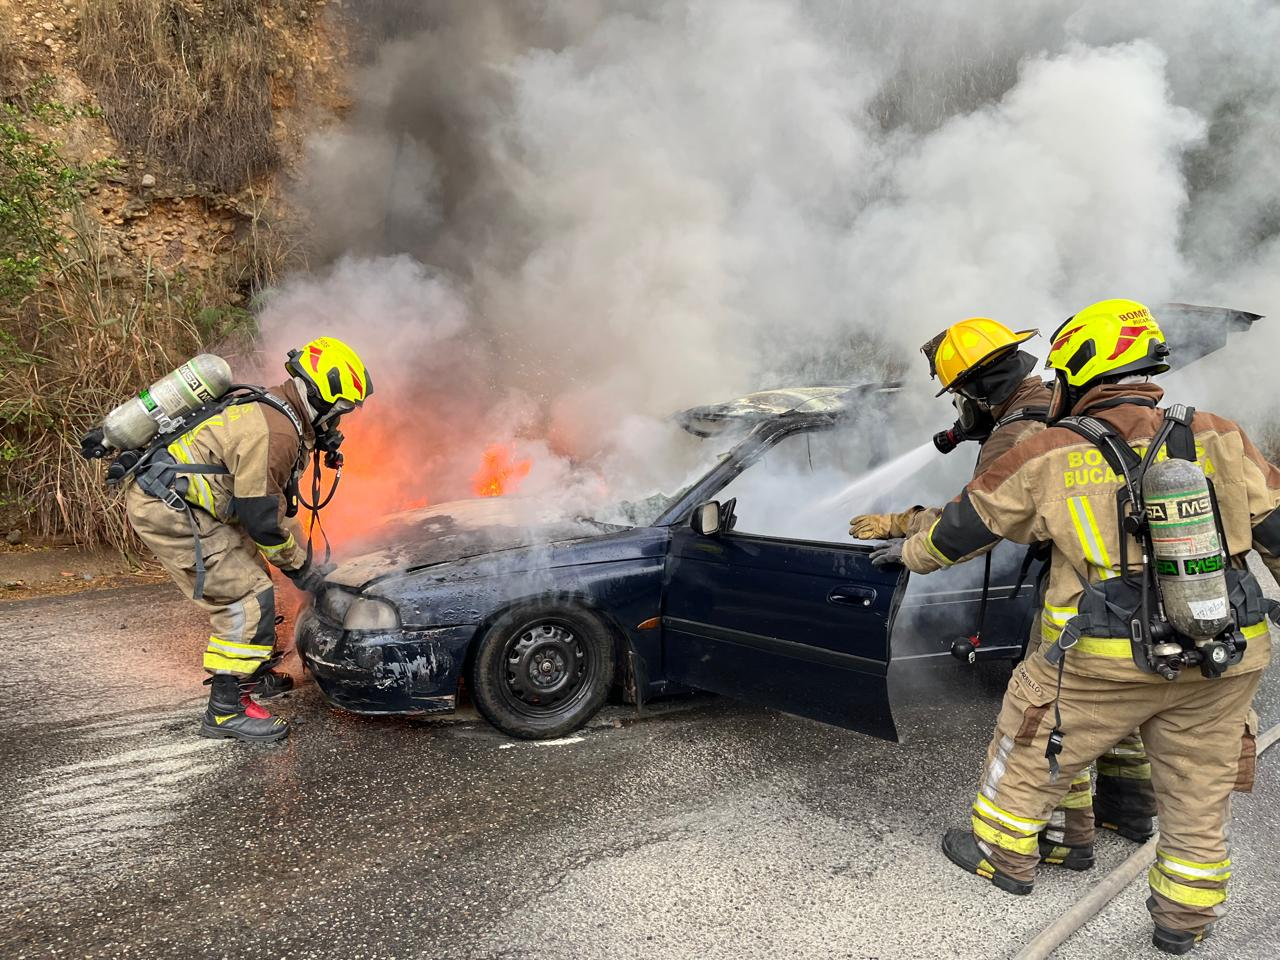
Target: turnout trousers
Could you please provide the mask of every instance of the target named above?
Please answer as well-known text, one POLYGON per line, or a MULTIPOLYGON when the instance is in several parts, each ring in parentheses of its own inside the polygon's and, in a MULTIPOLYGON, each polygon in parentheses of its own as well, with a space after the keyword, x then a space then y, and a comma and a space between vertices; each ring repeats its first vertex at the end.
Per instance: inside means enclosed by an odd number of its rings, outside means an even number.
POLYGON ((275 605, 273 583, 263 567, 256 545, 236 527, 222 522, 200 508, 190 508, 199 532, 205 572, 202 597, 195 598, 196 556, 191 523, 186 512, 174 510, 160 500, 143 492, 135 483, 130 483, 126 492, 126 508, 132 526, 181 590, 208 613, 212 629, 203 657, 203 667, 212 674, 250 675, 271 657, 275 646, 275 605))
POLYGON ((1067 792, 1052 813, 1044 833, 1047 841, 1072 847, 1087 846, 1095 841, 1095 811, 1115 822, 1154 817, 1157 813, 1155 796, 1151 781, 1151 771, 1140 731, 1134 730, 1102 754, 1097 761, 1096 801, 1092 776, 1088 765, 1072 779, 1067 792))
POLYGON ((1156 923, 1167 930, 1198 932, 1223 912, 1230 869, 1227 838, 1231 791, 1252 789, 1256 722, 1250 706, 1263 672, 1228 673, 1213 681, 1188 672, 1175 682, 1117 681, 1064 671, 1059 705, 1064 738, 1058 780, 1051 782, 1045 748, 1054 723, 1053 703, 1058 673, 1037 651, 1016 667, 1007 689, 972 812, 973 833, 991 864, 1018 880, 1033 881, 1038 858, 1038 837, 1055 807, 1093 760, 1139 728, 1146 747, 1160 824, 1157 860, 1147 876, 1152 894, 1147 905, 1156 923))

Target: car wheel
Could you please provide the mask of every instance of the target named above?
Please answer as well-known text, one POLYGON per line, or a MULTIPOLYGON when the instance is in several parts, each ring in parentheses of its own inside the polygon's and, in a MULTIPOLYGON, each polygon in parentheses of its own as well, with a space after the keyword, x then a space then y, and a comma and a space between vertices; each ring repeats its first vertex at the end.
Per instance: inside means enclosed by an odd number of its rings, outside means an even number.
POLYGON ((615 664, 613 638, 607 626, 589 611, 562 606, 543 605, 518 608, 499 617, 481 638, 472 670, 472 693, 478 709, 495 727, 512 736, 528 739, 546 739, 562 736, 582 725, 603 706, 613 679, 615 664))

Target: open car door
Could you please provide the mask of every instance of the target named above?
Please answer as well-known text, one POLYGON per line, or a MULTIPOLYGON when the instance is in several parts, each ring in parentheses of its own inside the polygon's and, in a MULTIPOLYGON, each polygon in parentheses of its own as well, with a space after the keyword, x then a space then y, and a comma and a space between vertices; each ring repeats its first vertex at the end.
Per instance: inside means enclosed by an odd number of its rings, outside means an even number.
POLYGON ((673 526, 663 589, 663 673, 674 681, 897 741, 888 695, 889 635, 906 577, 905 569, 872 567, 872 547, 849 540, 849 516, 837 494, 875 458, 866 434, 853 428, 850 417, 798 416, 763 422, 726 462, 724 473, 697 493, 719 499, 721 515, 713 526, 694 527, 700 511, 673 526))
POLYGON ((787 540, 717 529, 705 533, 685 524, 674 529, 667 563, 662 624, 665 675, 694 687, 897 741, 888 692, 889 632, 907 575, 901 568, 878 569, 869 562, 870 549, 862 545, 787 540))

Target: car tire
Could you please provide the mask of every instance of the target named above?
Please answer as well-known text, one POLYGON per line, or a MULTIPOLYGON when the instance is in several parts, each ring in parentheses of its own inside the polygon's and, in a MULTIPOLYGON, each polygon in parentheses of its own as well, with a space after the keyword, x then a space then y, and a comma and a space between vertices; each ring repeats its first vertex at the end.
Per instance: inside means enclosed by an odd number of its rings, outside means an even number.
POLYGON ((605 703, 616 671, 613 634, 598 616, 580 607, 549 603, 522 606, 503 613, 487 628, 478 646, 471 673, 471 692, 479 712, 502 732, 523 739, 550 739, 563 736, 586 723, 605 703))

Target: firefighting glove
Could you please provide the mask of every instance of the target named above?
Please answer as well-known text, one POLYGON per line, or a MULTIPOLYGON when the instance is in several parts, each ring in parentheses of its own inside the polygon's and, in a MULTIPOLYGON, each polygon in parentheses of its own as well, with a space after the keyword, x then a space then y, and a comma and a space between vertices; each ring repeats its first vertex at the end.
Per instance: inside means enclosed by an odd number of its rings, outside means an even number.
POLYGON ((330 564, 316 564, 309 560, 301 567, 293 571, 284 571, 298 589, 306 593, 315 594, 323 584, 326 575, 335 568, 330 564))
POLYGON ((888 514, 864 514, 855 516, 850 522, 850 537, 862 540, 880 540, 905 536, 908 532, 908 526, 915 514, 924 509, 918 505, 900 513, 888 514))
POLYGON ((870 561, 876 568, 883 568, 893 566, 901 566, 904 541, 903 537, 885 541, 882 546, 871 552, 870 561))
POLYGON ((879 540, 887 538, 890 534, 892 517, 886 514, 864 514, 853 517, 850 521, 849 535, 853 538, 863 540, 879 540))

